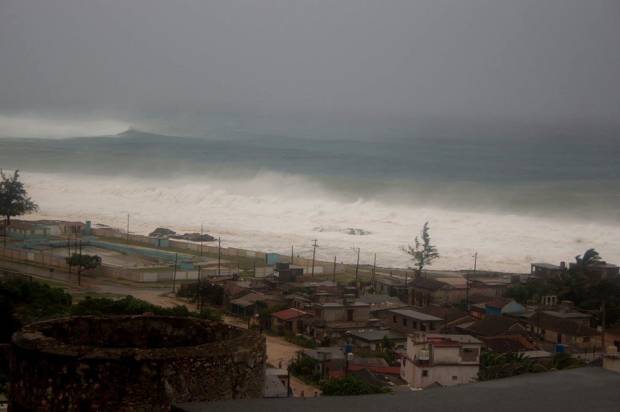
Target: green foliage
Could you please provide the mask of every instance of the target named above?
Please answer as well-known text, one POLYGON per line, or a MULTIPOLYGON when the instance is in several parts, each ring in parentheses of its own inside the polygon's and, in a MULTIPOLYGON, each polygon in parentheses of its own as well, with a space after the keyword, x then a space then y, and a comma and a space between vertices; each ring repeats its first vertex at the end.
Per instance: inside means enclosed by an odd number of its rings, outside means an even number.
POLYGON ((204 302, 212 306, 221 306, 224 301, 224 290, 222 286, 204 281, 206 282, 200 282, 182 285, 177 294, 177 296, 191 299, 193 302, 197 302, 201 297, 204 302))
POLYGON ((583 268, 591 264, 595 264, 601 261, 601 258, 598 252, 594 248, 589 248, 583 255, 579 255, 575 257, 577 264, 583 268))
POLYGON ((156 315, 169 316, 190 316, 191 314, 187 307, 178 305, 171 308, 164 308, 130 296, 116 300, 107 298, 96 298, 88 297, 75 305, 71 309, 71 315, 139 315, 145 313, 152 313, 156 315))
POLYGON ((319 362, 307 356, 302 355, 291 363, 290 368, 291 374, 296 376, 305 381, 308 381, 312 383, 318 383, 321 377, 316 372, 319 362))
POLYGON ((604 303, 606 311, 606 325, 612 325, 620 321, 620 278, 599 279, 588 276, 587 271, 587 265, 594 265, 600 261, 600 257, 594 249, 589 249, 581 256, 577 256, 577 265, 558 278, 548 279, 532 279, 525 284, 512 287, 507 291, 506 296, 511 297, 523 304, 528 303, 539 303, 542 296, 549 295, 557 295, 559 300, 569 300, 575 303, 577 308, 589 311, 599 311, 604 303))
POLYGON ((480 361, 480 367, 478 375, 478 379, 482 381, 502 378, 519 375, 525 373, 534 372, 534 362, 523 355, 518 353, 499 353, 488 351, 482 351, 480 361))
POLYGON ((417 235, 414 240, 414 246, 409 245, 402 250, 413 258, 412 259, 416 263, 418 275, 420 275, 425 266, 430 266, 432 262, 440 257, 436 247, 430 243, 431 241, 428 222, 425 222, 421 234, 422 240, 420 241, 417 235))
POLYGON ((67 314, 70 308, 72 300, 70 295, 65 293, 63 289, 54 287, 24 278, 18 278, 14 279, 0 280, 0 305, 2 309, 1 313, 3 329, 3 341, 7 341, 11 334, 24 324, 38 320, 60 316, 67 314))
POLYGON ((19 171, 15 170, 12 176, 11 175, 7 175, 0 169, 0 214, 6 218, 6 224, 10 223, 10 218, 13 216, 18 216, 37 211, 38 207, 28 196, 23 183, 19 179, 19 171))
POLYGON ((85 270, 94 269, 100 266, 102 261, 101 257, 94 255, 80 254, 74 253, 71 257, 67 257, 66 260, 67 264, 71 266, 80 267, 85 270))
POLYGON ((389 388, 371 384, 360 380, 353 376, 348 376, 340 379, 331 379, 320 382, 320 388, 324 396, 349 396, 373 394, 383 394, 391 392, 389 388))
MULTIPOLYGON (((388 364, 392 365, 396 362, 396 358, 394 353, 391 349, 387 349, 383 348, 382 350, 372 351, 371 350, 359 349, 355 351, 355 355, 359 357, 368 358, 381 358, 385 360, 388 364)), ((392 346, 393 344, 389 340, 388 341, 392 346)))
POLYGON ((306 348, 315 348, 317 347, 317 343, 312 339, 303 335, 299 334, 295 335, 286 335, 285 338, 287 341, 299 346, 306 348))
POLYGON ((521 353, 499 353, 488 351, 482 351, 480 361, 480 368, 478 378, 481 381, 496 379, 514 376, 526 373, 535 373, 574 368, 584 366, 582 361, 566 353, 559 353, 554 355, 551 360, 537 361, 527 358, 521 353))
POLYGON ((215 321, 221 321, 222 319, 222 313, 219 311, 215 309, 207 307, 203 307, 197 316, 198 317, 202 319, 205 319, 215 321))

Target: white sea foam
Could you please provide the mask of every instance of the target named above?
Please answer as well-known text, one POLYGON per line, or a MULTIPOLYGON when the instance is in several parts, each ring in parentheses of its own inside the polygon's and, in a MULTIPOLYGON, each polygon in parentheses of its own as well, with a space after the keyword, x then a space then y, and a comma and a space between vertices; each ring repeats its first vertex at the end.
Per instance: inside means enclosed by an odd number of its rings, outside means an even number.
POLYGON ((292 243, 301 256, 311 256, 311 240, 317 238, 320 246, 316 254, 319 258, 330 260, 336 255, 339 261, 353 262, 356 247, 361 248, 361 262, 371 263, 373 253, 377 253, 378 264, 406 267, 410 264, 400 247, 411 243, 425 221, 430 221, 432 238, 441 253, 441 259, 432 266, 438 269, 460 269, 472 267, 472 252, 478 251, 480 268, 493 270, 528 271, 530 262, 570 260, 590 247, 594 247, 609 261, 620 262, 620 227, 577 221, 562 221, 537 217, 460 211, 391 204, 389 200, 373 201, 362 199, 347 201, 335 196, 317 183, 301 177, 271 173, 261 173, 250 179, 226 179, 203 176, 162 180, 120 177, 22 173, 33 199, 42 207, 39 216, 87 220, 124 228, 129 212, 131 232, 147 233, 158 226, 167 226, 179 231, 197 231, 202 223, 209 234, 222 237, 223 245, 288 253, 292 243), (358 228, 370 233, 363 236, 348 235, 348 228, 358 228), (316 227, 328 227, 330 231, 317 231, 316 227))

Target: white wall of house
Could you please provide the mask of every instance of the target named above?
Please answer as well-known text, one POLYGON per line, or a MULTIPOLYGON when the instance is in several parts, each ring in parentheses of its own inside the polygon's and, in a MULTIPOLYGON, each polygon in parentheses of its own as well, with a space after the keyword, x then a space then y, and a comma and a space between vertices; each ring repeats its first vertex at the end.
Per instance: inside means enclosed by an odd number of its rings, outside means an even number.
POLYGON ((413 388, 424 388, 436 383, 446 386, 450 386, 469 383, 476 381, 479 369, 479 359, 481 347, 481 343, 463 343, 452 346, 437 346, 425 341, 415 340, 410 336, 407 342, 407 357, 401 361, 401 377, 413 388))

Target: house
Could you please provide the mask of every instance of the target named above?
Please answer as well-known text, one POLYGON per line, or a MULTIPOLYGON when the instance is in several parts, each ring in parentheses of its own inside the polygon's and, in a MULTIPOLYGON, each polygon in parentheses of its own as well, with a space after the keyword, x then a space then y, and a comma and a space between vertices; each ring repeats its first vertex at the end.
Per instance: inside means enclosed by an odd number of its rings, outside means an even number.
POLYGON ((384 294, 391 296, 398 296, 406 290, 404 280, 394 277, 380 276, 376 276, 373 283, 375 293, 384 294))
POLYGON ((387 309, 375 311, 373 313, 377 318, 381 319, 384 326, 399 332, 406 334, 421 331, 423 332, 438 331, 442 325, 443 319, 412 309, 408 307, 393 309, 387 309))
POLYGON ((441 306, 432 305, 420 308, 416 308, 417 311, 440 318, 442 322, 440 330, 444 333, 452 333, 452 331, 457 326, 464 323, 471 322, 475 320, 469 313, 456 307, 450 306, 441 306))
POLYGON ((276 263, 275 268, 275 275, 280 282, 294 282, 303 277, 303 267, 298 266, 294 266, 288 263, 276 263))
POLYGON ((550 279, 554 278, 558 278, 562 273, 566 271, 566 267, 565 262, 561 262, 559 266, 554 264, 546 263, 532 263, 530 273, 532 277, 539 278, 550 279))
POLYGON ((590 326, 592 321, 592 316, 591 314, 578 311, 575 310, 570 307, 561 306, 556 310, 543 310, 542 313, 555 318, 562 319, 578 323, 584 326, 590 326))
POLYGON ((611 327, 607 328, 606 327, 604 336, 605 340, 605 344, 604 347, 607 348, 614 346, 620 351, 620 325, 611 327))
POLYGON ((538 347, 528 340, 525 336, 518 334, 514 334, 510 335, 479 337, 485 348, 491 351, 499 353, 523 353, 538 350, 538 347))
POLYGON ((372 309, 383 308, 402 306, 402 302, 396 297, 385 294, 367 294, 360 296, 357 300, 370 305, 372 309))
POLYGON ((528 330, 537 335, 545 342, 552 344, 560 344, 566 346, 568 350, 576 352, 583 351, 590 351, 602 348, 601 333, 590 327, 577 322, 572 321, 551 316, 543 312, 539 312, 528 320, 528 330))
POLYGON ((426 388, 434 385, 451 386, 475 382, 478 375, 482 342, 474 337, 466 335, 417 333, 408 337, 406 355, 401 361, 401 376, 412 388, 426 388))
POLYGON ((463 285, 456 285, 430 278, 418 277, 409 282, 408 287, 408 304, 420 307, 428 306, 432 304, 441 305, 453 304, 465 299, 466 295, 466 286, 463 278, 463 285))
POLYGON ((288 309, 282 310, 271 314, 272 321, 271 322, 271 327, 273 331, 279 334, 296 334, 304 332, 306 323, 313 318, 312 314, 303 311, 295 308, 290 308, 288 309))
POLYGON ((285 398, 289 396, 289 377, 287 369, 269 368, 265 368, 265 379, 263 391, 263 398, 285 398))
POLYGON ((349 336, 354 347, 368 349, 372 351, 382 350, 386 340, 390 342, 394 347, 406 343, 406 336, 388 329, 372 329, 361 329, 348 331, 347 334, 349 336))
POLYGON ((370 312, 370 305, 360 301, 352 301, 344 300, 340 302, 333 302, 315 303, 313 306, 315 318, 326 323, 335 322, 364 322, 368 321, 370 312))
POLYGON ((313 360, 314 364, 313 375, 323 378, 330 376, 330 372, 334 367, 335 361, 342 361, 344 364, 345 355, 342 347, 330 346, 328 347, 319 347, 312 349, 304 349, 298 353, 298 357, 305 357, 313 360))
POLYGON ((499 297, 497 297, 489 301, 484 304, 485 310, 485 315, 493 315, 497 316, 504 315, 515 315, 526 312, 526 310, 524 306, 518 303, 514 299, 499 297))
POLYGON ((523 324, 522 320, 504 316, 489 316, 482 319, 478 320, 470 324, 465 324, 458 326, 462 331, 477 337, 490 337, 503 335, 520 334, 527 334, 527 329, 523 324))
POLYGON ((52 230, 49 226, 36 223, 32 222, 25 221, 13 220, 6 228, 6 235, 10 237, 22 239, 29 238, 43 238, 48 237, 52 235, 52 230))
POLYGON ((334 302, 315 303, 313 306, 314 315, 314 319, 308 329, 309 334, 319 341, 327 338, 336 340, 341 339, 348 330, 359 328, 364 328, 369 326, 370 312, 370 305, 359 301, 354 301, 343 299, 342 301, 334 302))
POLYGON ((236 299, 230 300, 230 311, 234 314, 241 316, 251 316, 258 313, 263 308, 273 307, 284 302, 276 296, 266 294, 258 292, 251 292, 236 299))
POLYGON ((604 261, 597 261, 599 262, 594 262, 583 267, 577 263, 569 263, 569 270, 579 271, 583 270, 586 276, 590 277, 592 279, 598 280, 616 277, 620 275, 620 267, 614 264, 611 264, 604 261))

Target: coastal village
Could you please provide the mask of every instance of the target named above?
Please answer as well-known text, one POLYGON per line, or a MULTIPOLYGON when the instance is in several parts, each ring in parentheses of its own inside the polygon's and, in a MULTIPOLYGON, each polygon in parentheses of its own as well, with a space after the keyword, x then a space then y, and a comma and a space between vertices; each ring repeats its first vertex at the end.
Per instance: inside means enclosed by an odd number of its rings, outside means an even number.
POLYGON ((547 292, 539 285, 549 285, 577 272, 585 281, 602 282, 619 278, 619 267, 588 251, 574 262, 532 263, 530 273, 504 273, 475 270, 441 271, 424 268, 410 270, 321 261, 309 256, 288 255, 225 247, 221 240, 204 233, 179 234, 162 227, 147 235, 132 234, 127 231, 85 222, 38 220, 14 220, 7 226, 0 252, 0 273, 3 278, 22 277, 45 281, 63 287, 80 299, 101 296, 118 298, 129 295, 163 306, 182 305, 193 311, 214 311, 225 323, 247 329, 254 329, 266 337, 267 367, 265 371, 264 398, 321 396, 321 382, 352 377, 381 391, 396 392, 448 387, 531 372, 541 372, 597 363, 620 373, 620 325, 608 325, 605 305, 587 310, 557 293, 547 292), (84 256, 97 257, 94 264, 84 263, 84 256))

